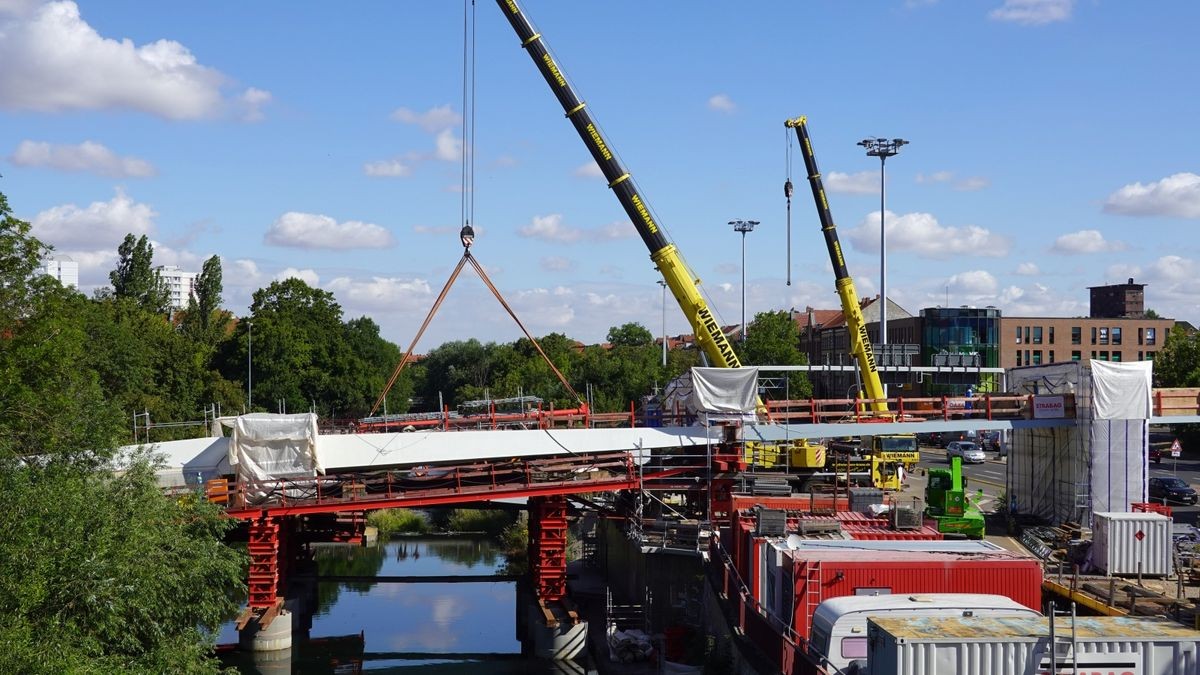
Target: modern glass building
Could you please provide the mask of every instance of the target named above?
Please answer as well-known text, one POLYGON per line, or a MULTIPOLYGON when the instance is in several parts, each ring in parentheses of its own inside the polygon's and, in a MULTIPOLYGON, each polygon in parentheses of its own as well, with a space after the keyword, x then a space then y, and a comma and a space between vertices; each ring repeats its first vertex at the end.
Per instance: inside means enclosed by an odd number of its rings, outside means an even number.
MULTIPOLYGON (((1000 366, 1000 348, 999 344, 1001 311, 994 307, 979 308, 965 306, 956 308, 940 307, 922 309, 920 313, 922 328, 922 364, 928 366, 958 366, 970 368, 996 368, 1000 366)), ((967 372, 963 373, 935 373, 927 375, 924 388, 925 395, 966 395, 968 388, 974 393, 998 392, 1001 385, 999 375, 967 372)))

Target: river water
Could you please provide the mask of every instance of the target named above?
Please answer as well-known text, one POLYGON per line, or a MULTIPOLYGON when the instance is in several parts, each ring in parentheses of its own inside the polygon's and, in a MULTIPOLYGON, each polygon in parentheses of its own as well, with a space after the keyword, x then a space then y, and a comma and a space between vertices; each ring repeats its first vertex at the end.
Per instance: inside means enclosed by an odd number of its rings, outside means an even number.
MULTIPOLYGON (((516 636, 516 582, 426 583, 355 582, 350 583, 321 581, 317 588, 317 606, 307 638, 294 637, 290 673, 494 673, 498 674, 585 673, 584 665, 559 665, 521 658, 521 645, 516 636)), ((368 545, 322 545, 314 551, 319 576, 417 576, 501 574, 505 559, 499 548, 484 537, 405 537, 368 545)), ((232 653, 222 659, 245 674, 287 673, 287 664, 256 663, 250 654, 232 653)), ((218 644, 237 644, 237 634, 231 623, 222 628, 218 644)))

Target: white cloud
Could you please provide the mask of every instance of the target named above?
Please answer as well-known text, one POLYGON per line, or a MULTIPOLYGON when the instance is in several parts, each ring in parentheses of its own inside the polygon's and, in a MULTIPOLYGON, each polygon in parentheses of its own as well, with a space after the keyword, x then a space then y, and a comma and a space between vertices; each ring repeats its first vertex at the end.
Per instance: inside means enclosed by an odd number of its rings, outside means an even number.
POLYGON ((727 94, 721 93, 713 96, 708 99, 707 104, 708 108, 712 110, 727 114, 731 114, 736 111, 737 106, 727 94))
POLYGON ((630 221, 614 221, 599 228, 592 233, 592 238, 600 240, 618 240, 631 238, 636 235, 636 230, 630 221))
POLYGON ((223 282, 228 285, 257 288, 263 277, 261 272, 256 262, 250 259, 235 259, 232 265, 226 264, 222 258, 223 282))
POLYGON ((107 202, 94 202, 82 209, 73 204, 60 205, 41 212, 32 219, 33 235, 59 248, 77 246, 112 246, 114 250, 128 232, 137 236, 154 233, 155 227, 154 218, 158 215, 149 205, 137 203, 119 188, 113 199, 107 202))
POLYGON ((563 215, 556 213, 543 216, 535 216, 530 224, 519 229, 518 234, 524 237, 563 242, 573 242, 579 240, 582 236, 582 230, 571 228, 563 224, 563 215))
POLYGON ((1195 261, 1175 255, 1168 255, 1160 258, 1148 267, 1153 279, 1175 282, 1196 280, 1200 275, 1200 266, 1195 261))
POLYGON ((918 173, 916 177, 916 182, 919 184, 930 183, 945 183, 953 180, 954 174, 949 171, 940 171, 930 174, 918 173))
POLYGON ((590 178, 603 178, 603 173, 599 166, 594 161, 590 161, 575 168, 572 173, 575 177, 590 178))
POLYGON ((954 189, 960 191, 976 191, 984 189, 990 185, 990 180, 983 177, 976 176, 964 178, 954 184, 954 189))
POLYGON ((161 242, 152 240, 153 252, 153 262, 155 266, 162 265, 174 265, 185 271, 199 272, 204 262, 208 256, 202 255, 186 249, 178 249, 161 242))
POLYGON ((118 178, 129 177, 147 177, 156 175, 157 171, 153 165, 147 161, 139 158, 118 156, 105 146, 89 140, 77 145, 60 145, 26 140, 21 142, 9 159, 14 165, 29 167, 42 167, 71 172, 91 172, 102 176, 118 178))
POLYGON ((326 288, 335 293, 340 302, 357 309, 376 311, 385 311, 412 310, 426 307, 432 292, 427 280, 416 278, 382 277, 377 276, 365 281, 354 280, 348 277, 337 277, 330 281, 326 288))
POLYGON ((263 120, 265 116, 261 109, 271 101, 273 97, 270 92, 252 87, 244 91, 239 98, 239 105, 241 113, 241 120, 248 122, 257 122, 263 120))
POLYGON ((220 91, 229 79, 216 70, 199 64, 188 48, 176 41, 163 39, 137 47, 130 39, 119 40, 102 37, 81 17, 77 4, 66 0, 44 4, 34 13, 11 20, 0 29, 0 107, 48 112, 55 111, 110 109, 131 109, 174 120, 214 117, 230 106, 220 91))
POLYGON ((379 225, 357 221, 338 222, 329 216, 297 212, 286 212, 271 225, 264 238, 265 243, 273 245, 314 249, 331 249, 380 248, 394 246, 394 240, 390 232, 379 225))
POLYGON ((532 222, 518 230, 519 236, 556 242, 571 243, 582 241, 608 241, 628 238, 635 235, 636 231, 628 221, 617 221, 592 229, 572 227, 564 223, 562 214, 555 213, 544 216, 534 216, 532 222))
POLYGON ((447 129, 438 133, 435 140, 435 147, 434 158, 444 161, 457 161, 462 158, 463 148, 463 144, 462 140, 456 137, 451 129, 447 129))
POLYGON ((1017 23, 1027 25, 1041 25, 1070 19, 1073 8, 1074 0, 1005 0, 1002 6, 991 11, 988 16, 993 20, 1017 23))
POLYGON ((427 133, 435 134, 462 124, 462 116, 454 111, 450 103, 440 106, 436 106, 422 113, 403 107, 397 109, 390 115, 393 120, 418 126, 427 133))
POLYGON ((948 183, 955 191, 976 191, 989 187, 990 181, 986 178, 977 176, 960 178, 950 171, 940 171, 930 174, 917 173, 916 182, 920 184, 948 183))
POLYGON ((1049 250, 1052 252, 1067 255, 1088 254, 1110 252, 1123 250, 1128 247, 1122 242, 1105 240, 1103 234, 1097 230, 1089 229, 1063 235, 1057 238, 1049 250))
MULTIPOLYGON (((941 225, 932 214, 918 212, 898 216, 892 212, 886 212, 887 247, 889 251, 913 251, 920 257, 940 259, 957 256, 1004 257, 1008 252, 1010 243, 1006 238, 981 227, 973 225, 950 227, 941 225)), ((879 252, 879 212, 874 212, 866 216, 857 227, 849 231, 848 236, 855 249, 866 252, 879 252)))
POLYGON ((853 174, 849 174, 838 172, 832 172, 824 179, 824 186, 832 193, 863 194, 879 194, 879 174, 870 170, 853 174))
POLYGON ((1125 186, 1108 197, 1103 208, 1106 213, 1140 216, 1166 216, 1186 218, 1200 218, 1200 175, 1193 173, 1179 173, 1145 185, 1140 182, 1125 186))
POLYGON ((412 167, 397 159, 390 160, 381 160, 365 163, 363 169, 365 175, 375 177, 409 177, 412 173, 412 167))
POLYGON ((282 281, 291 278, 295 278, 301 280, 311 287, 316 288, 319 286, 319 276, 314 270, 306 268, 302 270, 291 267, 289 267, 279 272, 275 277, 275 281, 282 281))
POLYGON ((1018 265, 1016 269, 1015 274, 1022 276, 1037 276, 1041 274, 1040 270, 1037 264, 1032 262, 1023 262, 1018 265))
POLYGON ((558 272, 570 270, 573 266, 572 260, 559 256, 550 256, 541 258, 540 263, 542 269, 549 272, 558 272))
POLYGON ((994 295, 999 287, 997 280, 993 275, 985 270, 975 270, 952 275, 948 281, 949 288, 957 295, 964 294, 970 296, 989 296, 994 295))
POLYGON ((45 0, 0 0, 0 16, 6 15, 17 16, 24 16, 33 12, 45 0))

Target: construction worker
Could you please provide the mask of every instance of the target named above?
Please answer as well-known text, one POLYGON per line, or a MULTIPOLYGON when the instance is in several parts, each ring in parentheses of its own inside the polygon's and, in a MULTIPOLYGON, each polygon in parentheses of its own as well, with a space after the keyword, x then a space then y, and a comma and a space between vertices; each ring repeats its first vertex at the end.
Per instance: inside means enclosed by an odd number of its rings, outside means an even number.
POLYGON ((475 234, 473 229, 468 222, 463 227, 460 232, 460 239, 464 248, 469 250, 473 242, 475 234))

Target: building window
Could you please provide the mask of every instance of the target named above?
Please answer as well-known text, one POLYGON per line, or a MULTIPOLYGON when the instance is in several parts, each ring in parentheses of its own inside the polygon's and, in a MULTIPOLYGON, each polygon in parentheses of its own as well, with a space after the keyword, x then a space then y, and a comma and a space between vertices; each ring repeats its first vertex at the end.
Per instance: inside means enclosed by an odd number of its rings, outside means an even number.
POLYGON ((1090 353, 1090 359, 1094 360, 1097 359, 1097 352, 1093 349, 1090 353))
POLYGON ((1082 340, 1082 331, 1081 327, 1072 327, 1071 332, 1071 344, 1077 345, 1081 344, 1082 340))
POLYGON ((1030 365, 1032 363, 1031 358, 1031 354, 1030 350, 1025 350, 1024 353, 1024 357, 1026 365, 1030 365))
POLYGON ((1105 345, 1109 344, 1109 335, 1107 327, 1099 327, 1099 345, 1105 345))
MULTIPOLYGON (((1049 333, 1048 336, 1048 343, 1052 345, 1055 343, 1055 329, 1053 325, 1048 328, 1049 333)), ((1053 361, 1052 357, 1050 361, 1053 361)))
POLYGON ((1042 362, 1042 350, 1034 350, 1032 354, 1033 358, 1032 363, 1034 365, 1040 365, 1042 362))
POLYGON ((1153 361, 1155 357, 1155 352, 1147 352, 1146 355, 1146 360, 1151 361, 1153 361))
POLYGON ((1015 334, 1016 341, 1015 339, 1016 344, 1022 344, 1022 328, 1018 325, 1015 330, 1016 336, 1015 334))
POLYGON ((1099 352, 1099 360, 1104 361, 1109 361, 1109 353, 1106 349, 1099 352))
POLYGON ((1093 326, 1090 331, 1091 333, 1091 344, 1097 344, 1097 328, 1093 326))
POLYGON ((1022 358, 1022 350, 1016 350, 1016 365, 1019 367, 1023 365, 1022 358))
POLYGON ((1140 326, 1137 330, 1137 341, 1138 345, 1143 345, 1144 335, 1144 328, 1140 326))
POLYGON ((1118 345, 1122 344, 1122 328, 1118 327, 1111 327, 1111 343, 1114 345, 1118 345))
POLYGON ((1029 325, 1024 328, 1024 341, 1027 345, 1031 340, 1031 331, 1029 325))
POLYGON ((1081 361, 1081 351, 1073 350, 1071 353, 1071 357, 1073 361, 1081 361))
POLYGON ((1053 350, 1049 350, 1048 353, 1049 363, 1055 363, 1055 351, 1053 350))
POLYGON ((1138 351, 1137 353, 1137 357, 1138 361, 1142 361, 1145 360, 1144 352, 1142 351, 1138 351))
POLYGON ((1156 328, 1152 327, 1146 327, 1146 345, 1156 345, 1156 328))
POLYGON ((1032 342, 1034 344, 1042 344, 1043 340, 1043 329, 1041 326, 1033 327, 1032 342))
POLYGON ((1122 351, 1113 351, 1111 360, 1115 362, 1122 362, 1122 351))

